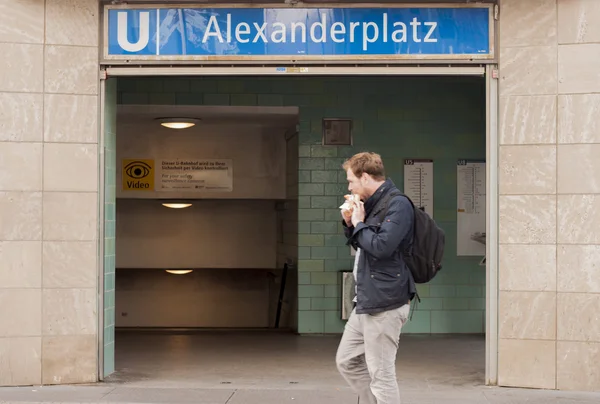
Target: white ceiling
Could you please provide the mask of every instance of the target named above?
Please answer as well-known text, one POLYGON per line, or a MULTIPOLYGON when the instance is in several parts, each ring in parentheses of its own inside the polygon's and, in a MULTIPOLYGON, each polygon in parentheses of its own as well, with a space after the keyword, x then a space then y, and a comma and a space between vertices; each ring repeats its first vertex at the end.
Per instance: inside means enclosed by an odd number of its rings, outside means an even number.
POLYGON ((220 106, 195 106, 183 105, 179 106, 167 105, 119 105, 117 111, 117 120, 119 124, 138 124, 142 125, 152 123, 155 119, 171 117, 176 118, 193 118, 200 119, 202 124, 233 124, 240 125, 249 124, 267 126, 288 127, 297 124, 299 111, 298 107, 274 107, 220 106))

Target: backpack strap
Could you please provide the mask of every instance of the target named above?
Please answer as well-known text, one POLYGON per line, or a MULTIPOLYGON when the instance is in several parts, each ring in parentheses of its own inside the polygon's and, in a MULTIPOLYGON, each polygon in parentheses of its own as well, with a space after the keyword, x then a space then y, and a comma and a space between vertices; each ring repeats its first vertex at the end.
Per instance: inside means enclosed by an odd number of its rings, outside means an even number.
POLYGON ((403 196, 407 198, 413 207, 414 209, 414 205, 408 196, 398 190, 394 190, 386 195, 385 196, 383 200, 381 202, 383 205, 383 209, 381 209, 377 215, 379 222, 382 223, 388 210, 391 199, 397 196, 403 196))
MULTIPOLYGON (((385 196, 383 201, 384 205, 383 207, 377 215, 380 223, 383 223, 385 216, 387 213, 391 199, 397 196, 402 196, 406 198, 410 203, 413 209, 415 209, 415 206, 412 200, 406 195, 398 190, 396 190, 391 192, 385 196)), ((406 253, 411 251, 414 238, 415 227, 416 225, 413 220, 413 225, 411 235, 411 240, 409 244, 404 252, 406 253)))

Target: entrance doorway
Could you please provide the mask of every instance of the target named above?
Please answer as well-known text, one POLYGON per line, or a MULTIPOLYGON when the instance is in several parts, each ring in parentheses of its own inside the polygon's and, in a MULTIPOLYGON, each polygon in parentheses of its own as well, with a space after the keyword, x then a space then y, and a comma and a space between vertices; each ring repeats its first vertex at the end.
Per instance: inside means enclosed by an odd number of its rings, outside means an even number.
MULTIPOLYGON (((130 103, 127 79, 118 84, 125 99, 118 105, 116 155, 118 164, 116 202, 116 328, 124 330, 184 328, 191 329, 245 329, 294 328, 296 320, 290 316, 296 309, 291 303, 296 301, 297 278, 295 268, 297 257, 297 200, 298 108, 219 105, 185 105, 146 105, 130 103)), ((187 93, 190 98, 201 94, 187 93)))
MULTIPOLYGON (((345 158, 363 149, 381 153, 391 179, 406 192, 409 160, 432 160, 433 215, 447 235, 444 269, 432 283, 418 287, 422 300, 405 329, 398 358, 420 351, 419 344, 430 347, 454 344, 469 357, 464 368, 444 367, 442 349, 436 358, 439 381, 456 372, 480 384, 489 381, 492 372, 484 373, 494 359, 495 271, 494 238, 495 218, 493 171, 489 169, 495 151, 489 102, 495 95, 483 68, 476 75, 457 74, 449 69, 445 75, 332 75, 248 76, 118 77, 114 86, 116 111, 153 110, 157 108, 224 109, 297 108, 297 124, 281 133, 286 143, 295 136, 296 154, 287 146, 286 183, 292 189, 272 206, 276 218, 284 212, 297 215, 284 227, 275 227, 277 243, 270 243, 270 254, 275 253, 278 271, 284 262, 292 268, 287 290, 290 329, 301 334, 319 334, 324 344, 306 346, 303 337, 266 335, 262 340, 285 338, 290 344, 275 341, 266 345, 252 343, 258 336, 239 330, 225 334, 206 333, 224 318, 216 313, 228 298, 211 287, 214 325, 183 326, 170 322, 181 316, 182 308, 190 317, 203 310, 211 310, 210 304, 197 307, 181 293, 163 294, 158 290, 170 283, 171 291, 182 290, 174 282, 190 285, 190 276, 165 273, 175 258, 196 257, 189 249, 167 255, 154 245, 156 272, 148 271, 137 253, 130 257, 130 268, 116 269, 115 313, 117 330, 116 378, 127 368, 134 376, 145 359, 170 345, 176 356, 202 352, 198 347, 211 339, 219 350, 253 357, 253 347, 262 346, 261 357, 267 362, 286 353, 285 349, 268 349, 289 346, 289 357, 314 355, 302 373, 285 366, 277 371, 283 380, 314 376, 312 368, 330 369, 337 339, 343 328, 343 292, 341 271, 351 269, 352 254, 339 233, 339 205, 346 186, 340 167, 345 158), (459 179, 469 179, 460 166, 468 165, 484 172, 483 227, 487 245, 460 254, 458 250, 474 239, 461 240, 460 217, 459 179), (349 145, 323 145, 323 128, 327 119, 350 120, 352 137, 349 145), (119 337, 124 342, 146 338, 154 341, 145 352, 138 343, 139 356, 119 359, 119 337), (122 304, 135 302, 136 311, 150 323, 136 325, 122 304), (248 344, 246 348, 229 349, 215 341, 248 344), (281 250, 287 231, 290 244, 281 250), (185 304, 174 308, 174 296, 185 304), (140 289, 141 284, 154 286, 140 289)), ((121 252, 133 248, 118 244, 140 229, 133 219, 145 214, 137 223, 152 223, 157 213, 169 211, 151 198, 122 198, 116 192, 116 263, 121 252)), ((257 217, 252 201, 203 195, 191 203, 212 214, 230 203, 240 203, 257 217)), ((189 158, 169 152, 183 132, 159 137, 155 159, 189 158)), ((203 227, 208 232, 219 231, 219 221, 202 223, 197 219, 181 221, 175 229, 203 227)), ((117 117, 115 160, 104 171, 120 170, 124 159, 143 159, 144 154, 121 158, 117 117)), ((139 233, 157 242, 155 232, 162 227, 161 237, 175 239, 183 233, 168 230, 164 222, 153 230, 145 228, 139 233)), ((221 269, 186 264, 196 274, 226 276, 221 269)), ((261 312, 253 302, 233 294, 249 313, 261 312)), ((262 375, 240 369, 246 383, 258 383, 262 375)), ((271 310, 279 301, 278 287, 269 288, 271 310)), ((244 287, 260 278, 259 273, 244 272, 244 287)), ((187 363, 201 372, 212 368, 199 360, 187 363)), ((149 143, 146 130, 135 136, 137 143, 149 143)), ((209 152, 205 147, 195 159, 216 159, 209 152)), ((251 124, 237 118, 225 121, 244 127, 251 124)), ((282 277, 282 273, 270 272, 274 287, 282 277)), ((231 258, 242 251, 225 248, 225 256, 231 258)), ((197 299, 203 291, 189 287, 189 295, 197 299)), ((244 185, 235 182, 237 159, 233 160, 233 187, 244 185)), ((236 233, 245 237, 257 237, 257 229, 253 231, 236 233)), ((263 164, 268 154, 252 159, 253 164, 263 164)), ((189 144, 184 141, 180 153, 190 151, 189 144)), ((198 129, 209 120, 198 120, 198 129)), ((226 236, 218 245, 227 247, 226 236)), ((101 324, 110 333, 110 323, 101 324)), ((235 221, 225 227, 237 228, 235 221)), ((177 203, 186 202, 178 194, 177 203)), ((274 328, 271 315, 268 327, 274 328)), ((242 315, 246 322, 252 315, 242 315)))

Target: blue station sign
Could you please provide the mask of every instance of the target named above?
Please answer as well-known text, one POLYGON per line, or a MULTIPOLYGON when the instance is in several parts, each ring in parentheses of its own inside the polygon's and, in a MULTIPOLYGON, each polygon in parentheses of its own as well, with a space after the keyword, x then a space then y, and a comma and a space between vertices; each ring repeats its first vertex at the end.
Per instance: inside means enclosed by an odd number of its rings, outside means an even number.
POLYGON ((104 57, 109 60, 254 60, 275 61, 332 60, 463 59, 490 59, 494 58, 493 35, 493 19, 491 8, 485 5, 458 7, 386 7, 297 8, 293 7, 251 8, 236 7, 230 8, 212 6, 208 8, 127 8, 123 6, 107 6, 105 14, 104 57))

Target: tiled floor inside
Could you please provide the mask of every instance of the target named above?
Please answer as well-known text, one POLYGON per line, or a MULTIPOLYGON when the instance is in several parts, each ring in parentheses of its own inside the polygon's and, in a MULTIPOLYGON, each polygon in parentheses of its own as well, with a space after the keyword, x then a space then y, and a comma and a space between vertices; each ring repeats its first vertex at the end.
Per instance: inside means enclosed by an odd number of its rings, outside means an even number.
MULTIPOLYGON (((335 368, 334 359, 339 336, 299 336, 275 332, 231 332, 207 331, 195 333, 153 333, 127 332, 117 334, 117 372, 103 383, 87 386, 0 388, 0 403, 181 403, 214 404, 358 404, 358 399, 346 386, 335 368)), ((458 404, 511 403, 546 404, 600 403, 600 394, 496 388, 483 386, 485 338, 474 336, 418 336, 404 335, 401 340, 397 368, 404 404, 458 404)))

